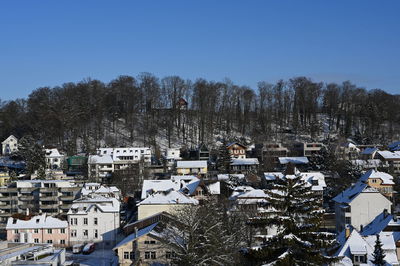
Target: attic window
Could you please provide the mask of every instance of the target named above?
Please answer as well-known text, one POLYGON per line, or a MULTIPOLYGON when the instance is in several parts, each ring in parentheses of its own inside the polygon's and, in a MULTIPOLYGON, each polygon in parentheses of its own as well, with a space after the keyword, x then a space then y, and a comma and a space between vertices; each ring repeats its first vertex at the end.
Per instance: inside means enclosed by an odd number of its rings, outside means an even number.
POLYGON ((39 223, 40 219, 36 219, 36 223, 39 223))
POLYGON ((18 220, 14 218, 13 220, 13 224, 16 224, 17 221, 18 220))

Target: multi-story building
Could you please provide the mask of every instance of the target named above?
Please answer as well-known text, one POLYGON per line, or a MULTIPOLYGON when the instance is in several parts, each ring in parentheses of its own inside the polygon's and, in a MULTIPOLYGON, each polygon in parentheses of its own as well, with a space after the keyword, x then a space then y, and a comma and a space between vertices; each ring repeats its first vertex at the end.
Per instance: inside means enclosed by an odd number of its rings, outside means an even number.
POLYGON ((361 181, 367 184, 371 187, 375 188, 384 195, 387 196, 391 201, 393 198, 393 194, 395 193, 393 189, 394 185, 395 185, 393 176, 389 174, 371 169, 360 178, 360 182, 361 181))
POLYGON ((378 215, 384 211, 382 210, 391 210, 392 202, 383 195, 376 189, 375 189, 360 181, 355 184, 338 195, 333 199, 335 203, 335 211, 336 229, 338 233, 344 230, 346 225, 350 225, 358 230, 362 230, 362 228, 368 224, 378 215))
POLYGON ((74 201, 68 213, 68 219, 70 227, 70 245, 81 244, 89 242, 96 242, 107 246, 116 244, 118 229, 120 226, 120 201, 112 197, 107 198, 102 196, 93 195, 81 198, 74 201))
POLYGON ((75 183, 69 180, 25 180, 12 182, 8 187, 0 187, 0 214, 1 222, 5 223, 8 217, 9 217, 14 213, 23 213, 28 210, 32 212, 43 213, 50 215, 66 214, 71 206, 73 200, 78 197, 81 188, 75 185, 75 183))
POLYGON ((7 241, 11 242, 30 243, 44 243, 51 244, 57 247, 67 247, 69 244, 69 233, 68 222, 43 214, 43 215, 36 216, 32 217, 28 220, 22 220, 10 217, 8 220, 6 227, 7 233, 7 241))
POLYGON ((322 149, 323 145, 322 143, 313 143, 297 142, 299 143, 295 143, 293 147, 295 152, 296 152, 297 156, 302 156, 309 157, 316 153, 317 153, 322 149))
POLYGON ((54 148, 52 149, 45 149, 45 153, 46 167, 49 169, 60 169, 65 160, 65 156, 58 151, 59 150, 54 148))
POLYGON ((151 163, 151 148, 136 148, 127 148, 101 148, 97 150, 97 155, 90 155, 88 161, 89 175, 99 180, 104 180, 110 177, 114 171, 123 170, 134 164, 141 162, 147 164, 151 163))
POLYGON ((259 162, 257 158, 234 158, 236 159, 232 159, 230 165, 231 171, 235 173, 240 173, 257 172, 259 164, 259 162))
POLYGON ((43 244, 21 243, 13 243, 2 241, 0 244, 0 261, 1 265, 23 265, 27 266, 38 265, 65 265, 66 251, 64 248, 56 249, 50 244, 43 244))
POLYGON ((178 175, 206 175, 207 173, 207 161, 177 161, 176 171, 178 175))
POLYGON ((12 153, 17 151, 18 149, 18 140, 15 136, 11 135, 9 137, 2 142, 2 155, 9 155, 12 153))
POLYGON ((226 148, 227 148, 231 156, 231 158, 237 158, 242 159, 246 158, 246 146, 243 145, 237 142, 234 142, 227 144, 226 148))
POLYGON ((375 158, 378 159, 382 160, 382 162, 387 163, 389 168, 389 171, 393 173, 398 174, 400 173, 400 151, 393 151, 395 152, 387 151, 377 151, 375 158))

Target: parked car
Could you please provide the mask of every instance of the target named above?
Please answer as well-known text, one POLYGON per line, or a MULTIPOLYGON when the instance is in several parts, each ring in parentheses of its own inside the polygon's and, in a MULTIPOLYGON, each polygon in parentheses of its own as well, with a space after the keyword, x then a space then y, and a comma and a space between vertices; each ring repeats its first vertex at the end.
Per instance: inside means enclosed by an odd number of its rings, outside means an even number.
POLYGON ((83 248, 83 254, 88 254, 92 253, 95 249, 95 243, 90 243, 86 244, 83 248))
POLYGON ((73 251, 72 249, 73 254, 77 254, 81 253, 83 248, 85 245, 83 244, 75 244, 77 245, 73 245, 73 251))

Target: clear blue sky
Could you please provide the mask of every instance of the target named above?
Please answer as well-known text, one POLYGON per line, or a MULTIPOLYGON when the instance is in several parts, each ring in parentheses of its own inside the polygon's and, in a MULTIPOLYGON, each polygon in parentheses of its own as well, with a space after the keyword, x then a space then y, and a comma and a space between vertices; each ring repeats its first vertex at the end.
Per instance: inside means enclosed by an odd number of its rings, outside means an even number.
POLYGON ((141 72, 151 72, 158 76, 177 75, 192 79, 200 77, 217 81, 229 77, 236 83, 256 87, 257 82, 263 80, 273 82, 281 78, 286 79, 294 76, 305 75, 317 81, 340 81, 349 80, 368 89, 380 88, 392 93, 400 93, 400 0, 382 1, 328 1, 320 0, 232 1, 213 0, 207 1, 170 0, 150 1, 108 1, 92 0, 54 1, 10 0, 0 2, 0 98, 4 100, 28 96, 33 89, 43 86, 54 86, 71 81, 76 82, 89 77, 107 82, 116 77, 125 74, 134 76, 141 72))

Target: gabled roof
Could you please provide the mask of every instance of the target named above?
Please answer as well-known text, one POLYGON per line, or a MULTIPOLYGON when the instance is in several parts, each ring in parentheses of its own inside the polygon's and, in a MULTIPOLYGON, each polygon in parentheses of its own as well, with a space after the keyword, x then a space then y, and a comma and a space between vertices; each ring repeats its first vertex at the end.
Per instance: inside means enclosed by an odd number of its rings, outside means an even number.
POLYGON ((90 155, 88 161, 89 164, 112 164, 113 162, 113 160, 112 155, 90 155))
POLYGON ((387 151, 378 151, 377 153, 385 159, 387 160, 396 159, 400 159, 400 151, 393 151, 395 152, 387 151))
POLYGON ((394 142, 388 145, 389 150, 394 151, 396 151, 400 149, 400 141, 395 141, 397 142, 394 142))
POLYGON ((123 240, 116 245, 113 249, 114 250, 122 246, 135 240, 140 237, 145 235, 149 233, 157 226, 158 222, 151 225, 137 231, 137 233, 133 233, 124 238, 123 240))
POLYGON ((156 204, 154 205, 163 204, 198 204, 198 201, 187 196, 181 192, 172 190, 168 190, 170 191, 160 192, 154 193, 138 204, 137 205, 149 205, 156 204))
POLYGON ((380 179, 382 180, 382 184, 387 185, 394 185, 393 178, 391 175, 384 172, 380 172, 373 169, 371 169, 362 176, 361 175, 360 181, 367 182, 368 179, 380 179))
POLYGON ((246 146, 238 142, 232 142, 230 143, 229 143, 225 146, 228 148, 236 144, 236 145, 240 146, 245 149, 246 149, 246 146))
MULTIPOLYGON (((338 203, 349 203, 361 193, 378 193, 380 194, 378 190, 374 188, 369 187, 368 185, 362 182, 358 181, 357 183, 347 189, 336 196, 333 200, 338 203)), ((382 197, 384 197, 383 194, 382 197)))
POLYGON ((18 138, 17 138, 13 135, 11 135, 5 139, 2 143, 4 143, 8 141, 8 140, 13 138, 14 139, 18 140, 18 138))
POLYGON ((32 217, 30 220, 21 220, 10 217, 7 222, 6 229, 36 229, 43 228, 47 229, 56 228, 64 228, 68 227, 68 222, 50 216, 46 216, 46 214, 42 214, 42 215, 32 217))
POLYGON ((380 214, 373 220, 367 225, 366 225, 360 233, 364 236, 373 235, 380 234, 378 233, 382 232, 391 221, 393 222, 393 216, 390 214, 383 212, 380 214))

